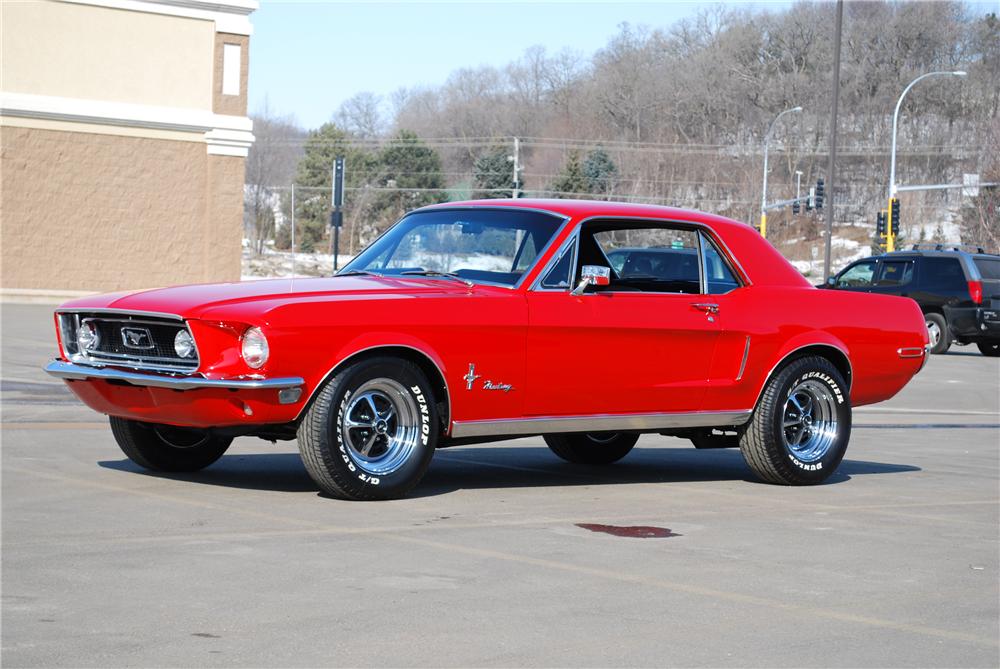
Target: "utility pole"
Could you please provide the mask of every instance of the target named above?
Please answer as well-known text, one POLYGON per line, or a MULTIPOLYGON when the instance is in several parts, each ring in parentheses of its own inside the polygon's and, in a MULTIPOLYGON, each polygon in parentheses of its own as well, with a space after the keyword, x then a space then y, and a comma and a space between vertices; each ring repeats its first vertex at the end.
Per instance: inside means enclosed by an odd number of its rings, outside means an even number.
POLYGON ((770 136, 777 121, 784 115, 793 112, 802 112, 802 106, 798 106, 779 113, 772 121, 767 130, 764 139, 764 156, 763 179, 760 230, 761 235, 766 239, 766 214, 767 204, 766 199, 768 167, 768 144, 770 136))
POLYGON ((833 218, 835 203, 833 196, 835 184, 835 170, 837 139, 841 50, 841 40, 843 16, 843 0, 837 0, 836 11, 834 46, 834 62, 832 78, 832 98, 830 128, 829 150, 826 180, 829 185, 829 196, 830 200, 826 213, 826 231, 824 265, 824 283, 829 279, 831 271, 832 240, 833 218))
POLYGON ((291 185, 291 242, 292 264, 292 275, 294 276, 296 269, 295 234, 296 234, 295 225, 295 186, 294 181, 291 185))
POLYGON ((512 158, 513 168, 513 179, 512 198, 516 200, 519 196, 520 187, 520 180, 519 176, 520 172, 519 155, 519 138, 514 136, 514 150, 512 158))

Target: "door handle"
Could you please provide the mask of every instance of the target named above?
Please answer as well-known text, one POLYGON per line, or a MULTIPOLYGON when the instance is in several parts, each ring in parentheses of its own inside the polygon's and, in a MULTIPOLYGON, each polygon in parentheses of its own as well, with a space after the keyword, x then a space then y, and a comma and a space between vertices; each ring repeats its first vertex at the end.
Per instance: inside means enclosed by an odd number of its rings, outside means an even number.
POLYGON ((714 303, 695 303, 690 306, 696 309, 703 311, 710 314, 717 314, 719 311, 719 305, 714 303))

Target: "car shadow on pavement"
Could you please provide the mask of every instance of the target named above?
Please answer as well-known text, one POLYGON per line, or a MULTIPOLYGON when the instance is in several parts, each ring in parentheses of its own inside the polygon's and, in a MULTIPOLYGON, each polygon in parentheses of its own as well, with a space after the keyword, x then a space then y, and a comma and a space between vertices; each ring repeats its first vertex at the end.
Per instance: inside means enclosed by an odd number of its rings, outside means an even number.
MULTIPOLYGON (((443 449, 437 452, 425 477, 408 497, 436 496, 462 489, 486 489, 713 481, 741 481, 757 484, 737 450, 699 450, 691 448, 661 448, 639 447, 617 464, 606 466, 573 465, 562 461, 544 447, 502 447, 484 446, 443 449)), ((297 453, 229 454, 201 472, 180 474, 148 472, 128 460, 107 460, 98 463, 101 467, 148 476, 186 482, 245 489, 285 492, 317 492, 297 453)), ((917 466, 846 459, 824 485, 844 482, 857 475, 886 474, 921 471, 917 466)))

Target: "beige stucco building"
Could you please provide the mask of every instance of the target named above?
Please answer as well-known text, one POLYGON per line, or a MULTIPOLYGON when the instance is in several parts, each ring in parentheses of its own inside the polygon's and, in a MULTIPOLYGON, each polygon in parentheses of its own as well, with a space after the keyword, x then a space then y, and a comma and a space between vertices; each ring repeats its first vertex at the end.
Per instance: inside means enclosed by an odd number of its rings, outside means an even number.
POLYGON ((245 157, 254 137, 247 113, 247 81, 250 14, 257 6, 256 0, 0 0, 0 274, 3 293, 101 291, 144 288, 186 282, 239 279, 245 157))

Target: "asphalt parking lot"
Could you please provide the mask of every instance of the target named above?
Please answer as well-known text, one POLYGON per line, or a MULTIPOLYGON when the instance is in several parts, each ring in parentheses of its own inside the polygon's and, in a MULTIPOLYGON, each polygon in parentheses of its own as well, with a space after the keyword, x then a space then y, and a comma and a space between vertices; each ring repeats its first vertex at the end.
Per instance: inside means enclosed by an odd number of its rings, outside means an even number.
POLYGON ((736 450, 696 451, 685 441, 647 435, 622 463, 606 468, 575 467, 556 459, 538 438, 440 451, 426 478, 408 500, 352 504, 320 497, 299 460, 295 445, 241 438, 217 464, 193 476, 150 476, 123 458, 103 418, 89 411, 39 369, 54 352, 50 306, 2 306, 2 665, 7 666, 962 666, 996 667, 1000 661, 998 565, 1000 492, 1000 359, 985 358, 970 346, 934 358, 908 388, 888 403, 856 410, 853 440, 838 474, 822 487, 786 488, 755 483, 736 450), (637 538, 584 529, 579 524, 663 527, 669 536, 637 538))

